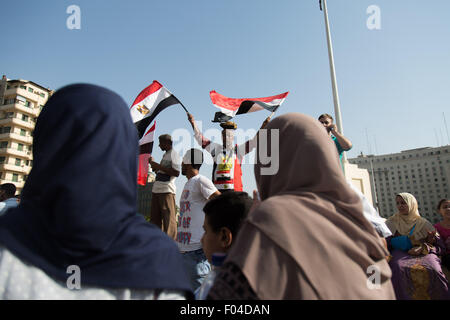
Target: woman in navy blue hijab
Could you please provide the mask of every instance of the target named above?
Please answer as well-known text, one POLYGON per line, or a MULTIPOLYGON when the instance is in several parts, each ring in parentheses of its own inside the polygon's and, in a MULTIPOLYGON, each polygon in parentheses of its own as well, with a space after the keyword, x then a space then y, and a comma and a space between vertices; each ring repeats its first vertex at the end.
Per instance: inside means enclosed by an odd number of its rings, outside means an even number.
POLYGON ((68 278, 68 267, 74 265, 80 268, 81 289, 86 288, 122 289, 178 292, 183 297, 191 297, 190 288, 176 244, 160 230, 149 223, 136 211, 138 137, 126 103, 114 92, 94 85, 78 84, 62 88, 51 97, 38 118, 33 136, 33 167, 22 192, 20 205, 15 209, 10 210, 0 218, 0 287, 1 281, 2 253, 8 252, 12 257, 20 260, 27 267, 39 270, 57 283, 65 285, 68 278))

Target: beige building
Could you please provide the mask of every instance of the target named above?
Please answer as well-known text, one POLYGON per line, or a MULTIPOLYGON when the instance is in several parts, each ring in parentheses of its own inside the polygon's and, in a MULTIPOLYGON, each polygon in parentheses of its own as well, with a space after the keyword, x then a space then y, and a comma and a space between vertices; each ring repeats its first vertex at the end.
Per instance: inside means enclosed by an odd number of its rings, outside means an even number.
POLYGON ((352 183, 367 199, 371 203, 373 203, 373 197, 370 178, 368 170, 360 168, 356 165, 348 162, 344 162, 345 172, 346 179, 352 183))
POLYGON ((395 198, 396 194, 402 192, 408 192, 414 195, 418 201, 420 214, 434 224, 441 219, 436 211, 436 207, 440 199, 450 197, 450 190, 449 186, 450 176, 450 145, 434 148, 428 147, 403 151, 398 153, 374 156, 375 155, 361 155, 356 158, 349 159, 349 162, 358 165, 358 167, 367 169, 371 177, 372 185, 372 190, 374 205, 375 207, 377 201, 380 215, 386 218, 396 213, 395 198))
POLYGON ((54 92, 31 81, 23 80, 10 80, 3 76, 0 85, 0 184, 5 183, 12 183, 16 185, 17 189, 17 194, 20 194, 33 164, 32 153, 32 133, 34 129, 37 118, 48 99, 54 92))

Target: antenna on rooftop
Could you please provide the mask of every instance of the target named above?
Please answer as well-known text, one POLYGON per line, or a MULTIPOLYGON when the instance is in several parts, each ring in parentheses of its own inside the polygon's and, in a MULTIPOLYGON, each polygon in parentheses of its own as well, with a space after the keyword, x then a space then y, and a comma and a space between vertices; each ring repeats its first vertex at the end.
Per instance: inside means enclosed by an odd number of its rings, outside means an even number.
POLYGON ((448 140, 448 144, 450 144, 450 138, 447 125, 444 111, 443 113, 443 117, 446 131, 448 140))
POLYGON ((378 151, 376 137, 376 135, 374 135, 374 142, 375 154, 378 155, 379 154, 378 151))
POLYGON ((439 141, 436 129, 433 129, 435 134, 436 140, 437 145, 435 146, 439 147, 440 145, 439 146, 439 141))
POLYGON ((368 149, 368 153, 369 155, 372 154, 371 149, 371 147, 369 141, 368 135, 367 128, 365 128, 366 136, 367 145, 368 149))

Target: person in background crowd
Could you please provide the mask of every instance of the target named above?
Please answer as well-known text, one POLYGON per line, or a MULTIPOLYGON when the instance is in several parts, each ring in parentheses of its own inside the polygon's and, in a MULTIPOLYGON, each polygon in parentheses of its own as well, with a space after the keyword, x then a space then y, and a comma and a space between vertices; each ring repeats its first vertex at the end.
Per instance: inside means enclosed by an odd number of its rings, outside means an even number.
POLYGON ((442 254, 442 264, 450 271, 450 199, 441 199, 438 204, 437 209, 438 213, 442 216, 443 220, 435 224, 434 226, 438 232, 444 242, 445 246, 445 250, 442 254))
POLYGON ((343 166, 342 161, 343 151, 349 151, 352 147, 352 142, 348 139, 337 130, 337 126, 333 122, 333 117, 327 113, 320 115, 318 119, 322 124, 325 128, 327 133, 331 137, 334 142, 339 155, 339 160, 341 164, 341 168, 343 166))
POLYGON ((297 113, 288 113, 273 119, 267 126, 267 150, 271 150, 271 143, 279 143, 279 171, 274 175, 263 175, 261 169, 272 164, 261 164, 259 160, 255 166, 255 175, 261 203, 252 210, 242 225, 237 237, 213 286, 209 292, 209 298, 216 299, 395 299, 390 279, 391 272, 385 258, 388 253, 372 225, 364 218, 362 205, 358 196, 348 185, 340 168, 334 145, 316 119, 297 113), (378 270, 380 282, 376 289, 368 285, 369 271, 371 266, 378 270), (280 141, 271 141, 270 130, 279 130, 280 141))
MULTIPOLYGON (((225 254, 229 251, 242 223, 245 219, 253 203, 253 201, 246 192, 227 192, 213 199, 207 203, 203 209, 205 216, 203 227, 204 233, 201 242, 204 253, 210 264, 213 264, 213 254, 225 254)), ((201 300, 205 300, 209 289, 205 280, 195 298, 201 300)))
POLYGON ((176 189, 175 180, 179 175, 181 167, 180 158, 176 151, 173 150, 172 145, 172 139, 170 135, 164 134, 159 137, 159 147, 165 152, 162 158, 161 164, 155 163, 153 157, 149 157, 149 163, 154 171, 156 172, 156 177, 152 189, 152 193, 150 213, 150 221, 156 225, 175 240, 177 233, 176 210, 176 203, 175 199, 176 189))
POLYGON ((182 174, 186 176, 188 180, 185 185, 180 200, 180 212, 178 224, 177 242, 179 249, 182 254, 184 263, 184 267, 188 274, 193 292, 201 285, 211 268, 202 248, 201 239, 203 235, 203 225, 205 217, 203 209, 208 200, 218 196, 220 193, 211 181, 198 173, 203 161, 203 152, 198 149, 190 149, 185 154, 182 161, 182 174))
POLYGON ((114 92, 98 86, 82 84, 66 86, 57 91, 48 101, 37 120, 33 140, 33 167, 23 189, 20 206, 9 210, 0 219, 0 299, 184 299, 193 297, 187 277, 182 267, 182 259, 175 242, 154 225, 145 221, 144 217, 136 212, 138 137, 127 104, 114 92))
POLYGON ((10 183, 5 183, 0 185, 0 216, 4 214, 8 209, 17 207, 18 206, 18 202, 16 198, 15 199, 16 187, 14 184, 10 183))
POLYGON ((363 205, 363 212, 364 216, 373 226, 377 232, 384 242, 385 238, 392 235, 383 218, 381 218, 378 212, 368 200, 361 191, 356 188, 350 181, 346 182, 359 197, 363 205))
POLYGON ((203 250, 209 262, 211 262, 211 257, 213 253, 227 253, 231 247, 233 241, 236 237, 242 223, 245 219, 253 203, 253 201, 246 192, 229 192, 219 196, 206 203, 203 209, 205 216, 203 228, 204 232, 202 239, 201 239, 203 250))
POLYGON ((406 193, 398 193, 395 199, 398 212, 387 219, 386 224, 392 232, 393 236, 387 238, 387 243, 392 257, 389 263, 393 274, 392 279, 397 299, 402 300, 412 300, 449 299, 448 282, 442 270, 438 255, 442 254, 443 249, 443 243, 433 226, 430 222, 420 216, 418 209, 418 204, 416 199, 412 194, 406 193))
MULTIPOLYGON (((256 145, 256 137, 248 141, 241 145, 234 145, 234 131, 237 127, 235 123, 230 121, 224 122, 219 125, 222 127, 222 145, 215 143, 204 137, 196 125, 193 115, 188 113, 188 119, 194 131, 194 136, 196 140, 202 148, 207 150, 211 155, 214 161, 212 179, 215 185, 220 192, 233 191, 241 191, 243 190, 241 165, 243 157, 254 149, 256 145)), ((270 120, 269 116, 263 123, 260 129, 264 128, 270 120)))

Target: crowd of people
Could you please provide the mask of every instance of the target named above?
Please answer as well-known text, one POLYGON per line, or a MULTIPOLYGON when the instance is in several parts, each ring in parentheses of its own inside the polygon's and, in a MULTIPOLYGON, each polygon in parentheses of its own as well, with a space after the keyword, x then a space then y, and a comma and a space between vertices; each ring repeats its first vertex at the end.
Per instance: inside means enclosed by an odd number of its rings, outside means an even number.
POLYGON ((448 279, 443 270, 449 267, 450 241, 450 199, 444 199, 436 205, 443 221, 433 225, 419 215, 417 200, 405 191, 395 196, 398 212, 385 221, 361 193, 344 176, 339 156, 352 147, 351 142, 338 131, 330 114, 321 115, 318 120, 299 113, 284 114, 273 119, 267 118, 254 138, 240 146, 234 145, 233 130, 237 128, 232 121, 221 123, 223 144, 214 144, 201 134, 192 115, 187 114, 196 140, 213 157, 214 165, 211 179, 198 173, 204 161, 204 152, 196 148, 188 150, 181 158, 172 148, 172 138, 167 133, 159 137, 160 148, 165 152, 159 164, 151 156, 149 163, 156 175, 152 193, 151 212, 136 212, 138 137, 125 102, 114 92, 98 86, 79 84, 59 89, 49 100, 37 120, 34 135, 33 154, 34 164, 18 202, 9 186, 0 186, 0 228, 0 299, 246 299, 450 299, 448 279), (257 188, 251 197, 243 191, 241 165, 243 156, 259 146, 255 141, 264 134, 269 147, 276 142, 279 148, 279 171, 272 175, 262 174, 268 165, 257 159, 254 169, 257 188), (177 218, 175 198, 177 191, 174 183, 180 174, 188 178, 181 193, 177 218), (279 130, 280 140, 272 141, 271 130, 279 130), (74 289, 70 281, 80 282, 74 289), (70 270, 81 270, 78 276, 70 270))

